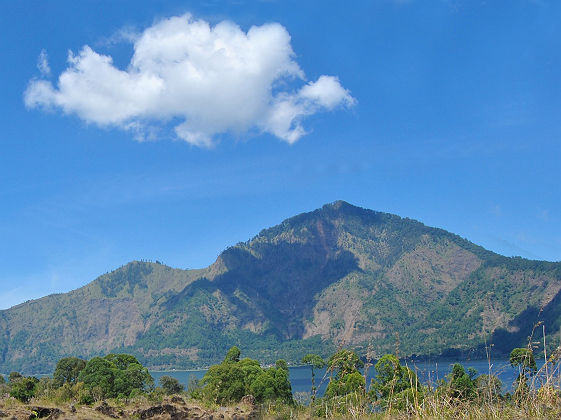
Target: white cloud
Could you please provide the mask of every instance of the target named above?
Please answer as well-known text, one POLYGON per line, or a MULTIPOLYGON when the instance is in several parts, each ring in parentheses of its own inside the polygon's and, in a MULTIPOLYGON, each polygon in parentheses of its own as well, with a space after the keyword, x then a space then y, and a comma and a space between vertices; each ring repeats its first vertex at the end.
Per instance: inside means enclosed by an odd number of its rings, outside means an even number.
POLYGON ((49 76, 51 72, 51 70, 48 63, 48 57, 46 52, 45 49, 42 49, 38 58, 37 65, 37 67, 43 76, 49 76))
POLYGON ((102 126, 114 126, 134 131, 136 139, 150 138, 159 125, 176 120, 174 131, 178 137, 194 145, 206 147, 212 146, 214 136, 223 133, 243 133, 253 129, 272 134, 292 144, 306 133, 301 121, 306 117, 321 111, 330 111, 341 106, 352 106, 356 101, 334 76, 322 76, 298 89, 292 90, 294 83, 305 81, 305 75, 295 60, 288 32, 278 23, 252 27, 246 34, 233 22, 224 21, 213 27, 203 20, 194 20, 189 14, 164 20, 148 28, 135 39, 133 57, 126 70, 115 67, 112 58, 98 53, 86 46, 76 55, 69 51, 68 67, 59 77, 56 87, 46 80, 32 80, 23 96, 28 107, 60 108, 65 114, 75 114, 85 121, 102 126))
POLYGON ((269 132, 290 143, 293 143, 306 133, 301 124, 301 120, 305 117, 313 114, 321 110, 332 110, 338 106, 351 106, 355 104, 356 100, 340 84, 337 78, 332 76, 322 76, 315 82, 311 82, 304 86, 296 94, 279 94, 273 101, 269 110, 269 115, 262 126, 265 131, 269 132))

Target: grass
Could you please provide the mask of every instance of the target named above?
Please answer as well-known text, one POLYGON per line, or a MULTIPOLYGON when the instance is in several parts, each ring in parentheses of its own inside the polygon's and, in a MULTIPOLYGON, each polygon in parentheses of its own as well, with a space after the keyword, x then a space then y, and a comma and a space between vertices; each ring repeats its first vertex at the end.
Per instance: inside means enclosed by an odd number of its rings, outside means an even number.
MULTIPOLYGON (((23 403, 7 395, 8 385, 0 385, 0 417, 32 418, 34 407, 55 407, 64 411, 64 418, 83 419, 106 419, 110 417, 95 409, 105 402, 124 418, 138 418, 141 412, 163 405, 174 406, 174 410, 184 413, 193 410, 206 416, 220 417, 226 420, 235 418, 239 419, 262 418, 267 420, 316 419, 341 419, 396 420, 417 419, 421 420, 444 419, 471 419, 475 420, 508 419, 561 419, 561 346, 548 354, 545 340, 539 343, 532 341, 533 330, 529 340, 528 350, 543 348, 544 365, 538 370, 533 363, 527 363, 535 369, 526 369, 527 379, 523 386, 510 393, 503 394, 489 355, 489 372, 478 377, 469 376, 468 386, 455 382, 452 374, 445 380, 421 385, 414 374, 409 375, 409 388, 396 393, 392 384, 390 394, 385 399, 368 392, 364 384, 359 391, 327 398, 314 398, 308 393, 297 393, 294 404, 270 401, 255 407, 243 402, 227 407, 222 407, 209 401, 192 398, 193 393, 185 392, 179 394, 183 401, 164 394, 160 387, 148 394, 142 393, 130 398, 99 401, 90 406, 78 404, 83 383, 54 388, 49 378, 42 379, 39 383, 40 392, 27 403, 23 403)), ((369 358, 364 374, 365 382, 368 369, 373 364, 369 358)), ((319 385, 329 379, 327 370, 319 385)), ((162 417, 161 412, 157 418, 172 418, 169 413, 162 417)), ((523 364, 518 367, 523 374, 525 369, 523 364)))
MULTIPOLYGON (((368 419, 372 420, 409 419, 468 419, 472 420, 509 419, 561 419, 561 398, 558 382, 536 389, 532 389, 520 400, 482 396, 470 401, 465 401, 442 394, 435 389, 426 393, 423 399, 409 401, 404 409, 388 408, 383 409, 379 403, 372 404, 359 395, 349 395, 327 401, 319 400, 312 406, 294 405, 272 402, 265 403, 258 408, 259 417, 267 420, 324 418, 329 419, 368 419)), ((9 416, 29 418, 33 406, 58 407, 65 412, 64 418, 84 419, 89 418, 103 419, 108 418, 95 410, 99 403, 89 406, 75 404, 76 413, 70 413, 71 402, 55 403, 47 398, 35 398, 25 405, 11 397, 2 397, 0 401, 0 410, 9 416)), ((154 401, 144 395, 127 400, 108 400, 109 405, 118 410, 123 410, 126 416, 133 416, 134 410, 143 409, 163 403, 169 403, 169 396, 160 401, 154 401)), ((234 417, 247 418, 252 411, 241 404, 234 405, 230 407, 206 406, 199 401, 190 399, 183 393, 187 407, 200 407, 208 413, 222 413, 225 419, 234 417)))

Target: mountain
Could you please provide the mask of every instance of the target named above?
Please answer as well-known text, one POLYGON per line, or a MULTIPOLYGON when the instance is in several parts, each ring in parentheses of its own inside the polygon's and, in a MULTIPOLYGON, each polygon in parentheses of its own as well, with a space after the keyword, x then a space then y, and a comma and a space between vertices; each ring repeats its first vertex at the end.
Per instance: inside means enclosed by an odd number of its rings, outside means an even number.
MULTIPOLYGON (((558 332, 561 325, 561 264, 500 256, 444 230, 425 226, 420 222, 390 214, 363 209, 339 200, 312 212, 298 215, 260 233, 252 239, 226 249, 210 267, 198 270, 178 270, 159 263, 134 261, 74 291, 33 300, 0 312, 0 371, 51 372, 57 360, 68 355, 89 357, 114 351, 133 353, 145 364, 153 368, 185 368, 208 365, 221 359, 231 345, 239 345, 246 355, 267 362, 281 357, 296 362, 307 352, 328 353, 341 346, 353 347, 365 355, 367 348, 377 354, 398 349, 401 355, 453 355, 459 352, 480 351, 485 344, 493 343, 493 354, 507 354, 512 347, 523 345, 537 320, 545 321, 547 331, 558 332)), ((550 343, 559 344, 558 334, 551 334, 550 343)))

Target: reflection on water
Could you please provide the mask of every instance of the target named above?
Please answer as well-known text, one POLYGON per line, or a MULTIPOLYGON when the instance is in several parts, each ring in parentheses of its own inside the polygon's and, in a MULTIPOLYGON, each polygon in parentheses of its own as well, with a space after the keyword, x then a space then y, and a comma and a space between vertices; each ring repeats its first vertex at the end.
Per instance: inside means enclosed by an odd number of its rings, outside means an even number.
MULTIPOLYGON (((509 362, 505 359, 499 360, 492 360, 490 364, 487 360, 479 360, 457 361, 463 365, 467 371, 468 368, 474 368, 478 374, 486 374, 491 373, 497 376, 503 382, 503 392, 512 391, 512 384, 518 375, 518 371, 510 366, 509 362)), ((423 362, 405 362, 412 369, 416 371, 422 383, 434 385, 441 379, 451 372, 451 367, 455 361, 423 362)), ((290 380, 292 387, 293 393, 310 392, 311 386, 311 371, 309 367, 305 366, 290 368, 290 380)), ((171 376, 179 380, 186 388, 190 377, 201 379, 207 371, 198 369, 197 371, 180 371, 150 372, 157 383, 158 379, 162 376, 166 375, 171 376)), ((329 372, 324 369, 316 369, 316 383, 319 389, 318 395, 322 395, 326 387, 329 380, 329 372)), ((367 382, 369 384, 371 378, 376 374, 372 366, 368 371, 367 382)))

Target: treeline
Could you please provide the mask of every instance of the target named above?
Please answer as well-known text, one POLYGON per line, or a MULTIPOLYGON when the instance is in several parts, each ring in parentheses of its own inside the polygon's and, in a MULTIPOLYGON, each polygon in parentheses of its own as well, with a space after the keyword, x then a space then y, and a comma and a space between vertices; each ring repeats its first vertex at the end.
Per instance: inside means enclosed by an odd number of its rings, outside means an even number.
POLYGON ((129 398, 135 395, 152 391, 154 387, 154 380, 146 368, 142 366, 134 356, 126 354, 110 354, 104 357, 95 357, 88 361, 74 357, 63 358, 57 364, 52 377, 43 377, 39 379, 32 376, 23 376, 17 372, 10 373, 7 384, 2 376, 0 382, 4 382, 4 392, 22 402, 27 402, 34 397, 46 398, 58 403, 70 401, 82 404, 91 404, 99 400, 110 398, 129 398))
POLYGON ((31 400, 88 405, 111 398, 132 405, 137 397, 160 402, 167 395, 180 394, 193 400, 216 406, 245 403, 263 407, 264 415, 279 418, 290 416, 339 418, 344 417, 362 418, 382 414, 426 418, 451 418, 470 413, 470 418, 484 418, 492 412, 511 412, 510 417, 539 418, 561 416, 561 396, 559 386, 559 369, 560 349, 552 354, 540 371, 547 374, 540 377, 531 347, 514 349, 510 355, 510 364, 518 370, 519 374, 513 386, 513 392, 504 394, 501 381, 493 374, 479 374, 471 368, 466 371, 461 364, 454 364, 446 377, 433 384, 422 384, 414 370, 402 364, 396 355, 388 354, 375 361, 361 359, 353 350, 341 349, 326 360, 314 353, 302 357, 302 363, 310 367, 311 387, 308 394, 293 396, 287 363, 279 359, 273 367, 263 368, 257 360, 242 358, 239 348, 232 346, 221 363, 210 367, 201 380, 191 379, 187 389, 173 377, 161 376, 158 387, 146 368, 142 366, 134 356, 126 354, 110 354, 104 357, 95 357, 87 361, 75 357, 63 358, 58 362, 52 377, 35 378, 12 372, 7 379, 0 375, 0 395, 8 395, 24 403, 31 400), (376 372, 368 384, 368 372, 373 368, 376 372), (321 379, 317 377, 318 369, 327 368, 321 379), (322 396, 318 390, 325 381, 327 386, 322 396))
MULTIPOLYGON (((104 357, 94 357, 88 361, 74 357, 62 358, 57 364, 53 375, 39 378, 32 376, 24 376, 17 372, 9 373, 7 380, 0 374, 0 395, 8 395, 24 403, 29 402, 32 398, 47 400, 59 404, 68 402, 88 405, 107 399, 130 400, 136 397, 145 397, 158 402, 163 396, 184 392, 184 386, 176 379, 169 376, 160 377, 159 386, 155 386, 154 380, 148 371, 134 356, 127 354, 110 354, 104 357)), ((279 360, 274 367, 262 368, 259 362, 248 358, 240 359, 240 350, 236 347, 231 347, 222 363, 210 367, 201 381, 194 380, 189 383, 189 396, 195 399, 222 404, 239 402, 244 396, 251 395, 251 401, 259 403, 273 400, 288 404, 293 403, 288 367, 285 361, 279 360)))

